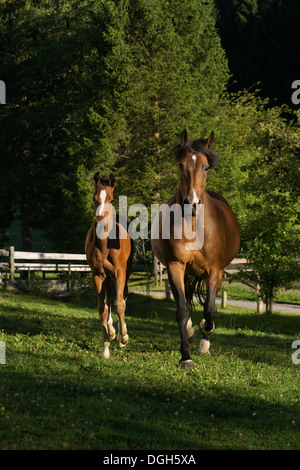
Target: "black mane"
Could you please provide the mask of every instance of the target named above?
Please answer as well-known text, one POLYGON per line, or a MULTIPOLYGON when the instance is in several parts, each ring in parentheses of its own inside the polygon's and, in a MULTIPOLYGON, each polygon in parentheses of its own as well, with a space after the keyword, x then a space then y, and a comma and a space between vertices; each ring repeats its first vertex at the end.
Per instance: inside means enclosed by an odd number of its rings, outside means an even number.
POLYGON ((205 146, 205 139, 197 139, 195 140, 191 140, 184 146, 180 145, 176 147, 175 152, 177 162, 180 162, 184 157, 187 151, 199 152, 206 156, 209 164, 209 168, 216 168, 218 165, 218 157, 214 150, 210 149, 205 146))

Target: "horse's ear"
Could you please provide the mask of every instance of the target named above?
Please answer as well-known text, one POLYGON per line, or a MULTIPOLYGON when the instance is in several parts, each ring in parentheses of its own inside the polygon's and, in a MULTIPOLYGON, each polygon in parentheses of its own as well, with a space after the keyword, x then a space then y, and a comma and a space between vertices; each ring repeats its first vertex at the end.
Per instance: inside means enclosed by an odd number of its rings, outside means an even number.
POLYGON ((186 145, 189 141, 189 137, 186 129, 182 132, 181 137, 181 145, 182 147, 186 145))
POLYGON ((214 132, 211 132, 210 136, 205 140, 204 144, 206 148, 211 148, 213 143, 214 137, 214 132))
POLYGON ((110 174, 109 179, 109 183, 112 188, 115 186, 115 178, 113 174, 110 174))
POLYGON ((97 185, 100 179, 100 176, 98 171, 94 176, 94 180, 93 181, 94 185, 97 185))

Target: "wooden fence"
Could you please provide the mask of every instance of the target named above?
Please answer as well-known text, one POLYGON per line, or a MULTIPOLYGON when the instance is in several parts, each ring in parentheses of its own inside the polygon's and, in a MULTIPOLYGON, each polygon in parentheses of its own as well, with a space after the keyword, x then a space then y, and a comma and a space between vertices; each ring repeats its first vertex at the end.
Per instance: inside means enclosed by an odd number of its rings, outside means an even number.
POLYGON ((68 287, 69 289, 69 283, 72 272, 90 272, 90 268, 87 263, 85 254, 48 253, 38 252, 31 252, 15 251, 13 245, 7 250, 0 250, 0 268, 1 272, 8 272, 10 281, 15 281, 15 275, 17 272, 22 273, 26 272, 28 276, 29 281, 31 272, 43 272, 43 280, 45 277, 45 273, 67 273, 68 287))
MULTIPOLYGON (((16 273, 27 272, 28 276, 28 280, 30 280, 30 273, 35 272, 42 272, 44 278, 46 272, 51 273, 67 272, 68 288, 72 272, 90 272, 90 268, 87 263, 85 254, 48 253, 38 252, 31 252, 15 251, 13 245, 7 250, 4 249, 0 250, 0 279, 1 281, 3 271, 9 274, 10 281, 14 281, 16 273)), ((170 299, 171 292, 165 267, 154 256, 154 275, 156 286, 165 284, 165 289, 166 297, 170 299)), ((232 276, 236 280, 235 274, 238 273, 240 268, 247 269, 247 260, 244 258, 236 258, 224 269, 224 281, 228 281, 232 276)), ((257 312, 262 314, 263 308, 263 304, 259 294, 259 285, 254 286, 244 281, 240 281, 257 291, 257 312)), ((227 300, 227 295, 226 290, 222 290, 222 298, 221 300, 222 308, 226 308, 227 300)))

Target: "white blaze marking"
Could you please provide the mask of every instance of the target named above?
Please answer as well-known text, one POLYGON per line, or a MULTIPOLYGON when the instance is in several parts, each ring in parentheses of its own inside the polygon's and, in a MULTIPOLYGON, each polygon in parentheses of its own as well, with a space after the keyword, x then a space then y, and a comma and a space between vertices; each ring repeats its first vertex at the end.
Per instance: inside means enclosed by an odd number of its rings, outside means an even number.
POLYGON ((192 155, 192 158, 195 163, 197 158, 196 156, 197 155, 192 155))
POLYGON ((104 207, 106 198, 106 192, 105 190, 101 190, 100 195, 101 204, 97 207, 96 216, 100 216, 103 215, 104 211, 104 207))
POLYGON ((199 198, 198 198, 195 190, 193 187, 193 197, 192 204, 198 204, 199 200, 199 198))

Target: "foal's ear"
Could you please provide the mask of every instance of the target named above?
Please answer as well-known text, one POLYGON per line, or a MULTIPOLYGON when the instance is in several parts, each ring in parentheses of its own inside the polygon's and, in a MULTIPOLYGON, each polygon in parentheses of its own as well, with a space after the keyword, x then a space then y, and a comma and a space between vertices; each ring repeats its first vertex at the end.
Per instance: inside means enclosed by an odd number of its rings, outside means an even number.
POLYGON ((186 145, 189 141, 189 137, 186 129, 182 132, 181 137, 181 145, 182 147, 186 145))
POLYGON ((214 132, 211 132, 210 136, 206 139, 205 140, 204 144, 206 148, 211 148, 213 143, 214 137, 214 132))
POLYGON ((110 174, 109 179, 109 184, 113 189, 115 185, 115 178, 113 174, 110 174))
POLYGON ((100 175, 98 171, 94 176, 94 180, 93 181, 94 185, 97 185, 100 179, 100 175))

